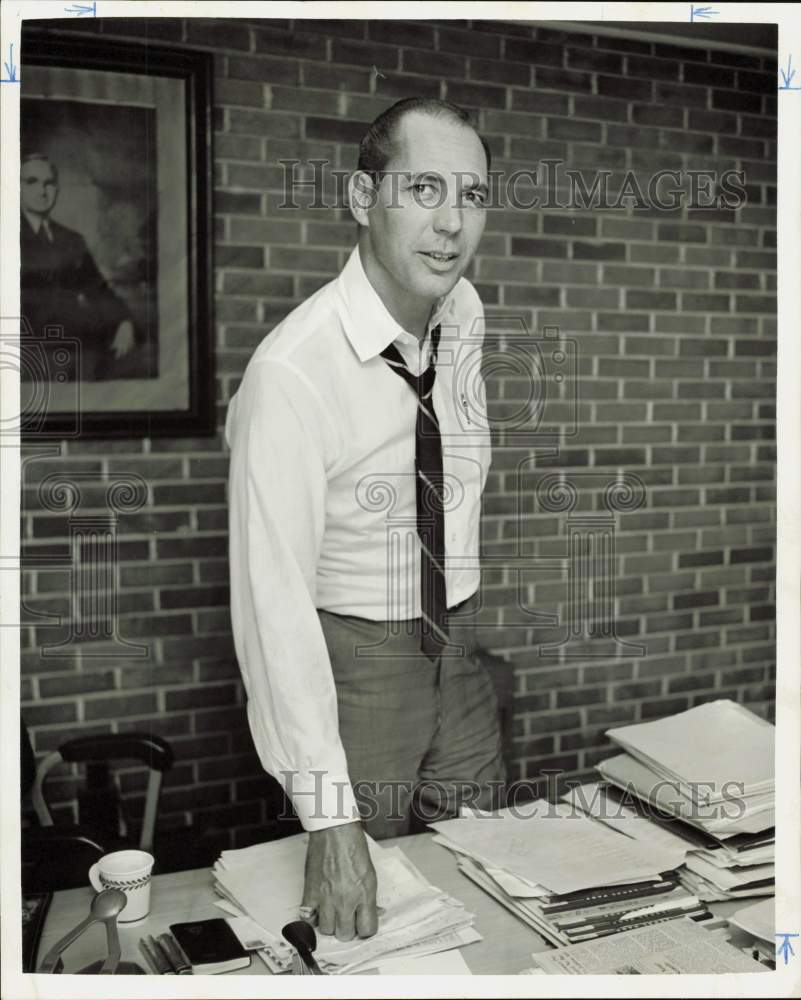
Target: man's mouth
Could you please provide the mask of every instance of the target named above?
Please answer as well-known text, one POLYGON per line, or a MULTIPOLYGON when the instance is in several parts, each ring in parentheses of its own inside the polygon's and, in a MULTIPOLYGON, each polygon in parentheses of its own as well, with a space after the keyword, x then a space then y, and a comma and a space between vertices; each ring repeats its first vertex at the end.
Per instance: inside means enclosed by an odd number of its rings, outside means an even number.
POLYGON ((455 259, 459 256, 457 253, 431 251, 420 251, 421 254, 431 259, 442 263, 451 261, 455 259))

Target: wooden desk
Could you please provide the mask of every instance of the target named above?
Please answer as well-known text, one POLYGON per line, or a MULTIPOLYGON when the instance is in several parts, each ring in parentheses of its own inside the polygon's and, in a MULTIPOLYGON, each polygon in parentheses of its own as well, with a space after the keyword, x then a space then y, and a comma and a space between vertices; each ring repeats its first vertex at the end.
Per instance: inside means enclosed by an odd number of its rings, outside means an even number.
MULTIPOLYGON (((449 850, 433 843, 430 834, 425 833, 382 843, 400 846, 409 858, 433 884, 457 898, 475 915, 475 926, 483 937, 482 941, 465 947, 462 953, 473 974, 515 974, 529 966, 531 953, 548 950, 549 946, 531 929, 458 871, 455 859, 449 850)), ((171 923, 223 916, 223 912, 213 903, 219 898, 212 888, 213 878, 208 868, 154 877, 152 887, 150 914, 146 920, 132 927, 118 925, 123 959, 135 961, 145 969, 147 964, 137 947, 141 937, 166 932, 171 923)), ((59 892, 54 894, 36 959, 40 963, 50 948, 88 913, 94 891, 88 886, 84 888, 59 892)), ((92 925, 64 955, 65 973, 75 972, 105 954, 105 931, 102 925, 92 925)), ((271 974, 257 955, 248 969, 233 974, 271 974)))

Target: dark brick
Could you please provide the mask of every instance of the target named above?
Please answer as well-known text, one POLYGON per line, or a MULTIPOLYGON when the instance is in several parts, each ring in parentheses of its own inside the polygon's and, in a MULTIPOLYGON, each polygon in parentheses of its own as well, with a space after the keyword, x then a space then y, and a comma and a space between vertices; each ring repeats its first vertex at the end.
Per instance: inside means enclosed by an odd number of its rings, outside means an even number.
POLYGON ((447 98, 458 105, 473 108, 504 108, 506 100, 504 88, 490 85, 448 80, 447 85, 447 98))
POLYGON ((744 92, 713 89, 712 94, 712 108, 727 111, 736 111, 757 114, 761 113, 761 95, 744 92))
POLYGON ((23 715, 27 726, 31 727, 72 722, 77 718, 76 706, 74 702, 60 702, 23 706, 23 715))
POLYGON ((772 547, 757 548, 732 549, 730 555, 730 562, 732 565, 741 563, 764 562, 772 561, 774 556, 774 551, 772 547))
MULTIPOLYGON (((305 86, 336 91, 343 90, 359 93, 369 93, 372 73, 368 68, 361 69, 339 66, 333 67, 329 65, 312 62, 302 63, 303 79, 305 86)), ((384 80, 379 82, 383 85, 388 81, 384 80)), ((288 81, 278 80, 276 82, 284 83, 288 81)), ((292 61, 289 65, 296 66, 292 61)))
MULTIPOLYGON (((439 27, 438 32, 439 49, 445 52, 451 52, 488 58, 500 58, 500 37, 484 32, 478 32, 447 27, 439 27)), ((429 65, 429 72, 433 67, 429 65)))
POLYGON ((603 49, 610 49, 625 52, 638 53, 648 55, 652 54, 652 46, 650 42, 639 41, 631 39, 600 35, 596 39, 598 48, 603 49))
POLYGON ((645 449, 624 448, 614 449, 596 448, 594 451, 594 465, 599 466, 615 466, 644 465, 647 461, 645 449))
POLYGON ((763 73, 757 73, 740 70, 737 75, 737 81, 739 89, 764 94, 772 94, 776 91, 777 81, 774 75, 763 73))
POLYGON ((509 305, 523 304, 553 306, 558 306, 560 298, 560 289, 544 287, 537 285, 507 285, 505 292, 505 303, 509 305))
POLYGON ((216 213, 249 215, 261 213, 261 198, 260 194, 238 193, 217 190, 214 194, 214 207, 216 213))
POLYGON ((531 74, 529 67, 512 63, 503 62, 498 60, 488 60, 475 58, 470 60, 470 78, 477 80, 500 84, 527 86, 530 80, 531 74))
POLYGON ((247 51, 250 47, 250 31, 248 27, 240 22, 222 19, 188 18, 186 22, 187 26, 187 41, 195 44, 212 46, 215 50, 224 49, 238 49, 247 51))
POLYGON ((680 553, 678 559, 678 565, 680 569, 690 567, 723 564, 723 551, 702 552, 691 553, 680 553))
POLYGON ((435 29, 432 25, 416 22, 393 20, 375 20, 367 22, 367 32, 369 40, 396 46, 404 46, 433 49, 435 44, 435 29))
POLYGON ((538 66, 535 70, 535 86, 541 88, 589 93, 592 88, 592 76, 587 73, 554 69, 538 66))
POLYGON ((433 57, 431 53, 411 50, 404 50, 402 54, 403 68, 405 72, 427 75, 432 74, 432 60, 436 59, 436 71, 438 76, 445 78, 464 78, 466 74, 466 60, 463 56, 440 52, 433 57))
POLYGON ((574 215, 543 215, 543 233, 547 234, 593 236, 596 232, 596 223, 595 219, 574 215))
POLYGON ((703 132, 728 132, 733 133, 737 132, 737 115, 723 112, 698 110, 689 110, 688 119, 688 128, 703 132))
POLYGON ((235 703, 237 695, 237 686, 232 684, 196 686, 189 689, 170 691, 166 691, 165 702, 167 711, 186 709, 194 709, 230 705, 235 703))
POLYGON ((735 84, 735 75, 734 70, 710 65, 685 65, 683 79, 685 83, 696 84, 707 87, 733 88, 735 84))
POLYGON ((679 80, 679 63, 671 60, 633 56, 629 56, 627 60, 627 72, 629 76, 643 76, 655 80, 679 80))
POLYGON ((399 50, 391 46, 370 44, 357 41, 335 39, 332 44, 332 62, 356 65, 361 67, 368 66, 376 66, 379 70, 396 71, 399 67, 399 50))
POLYGON ((672 292, 631 290, 626 290, 626 308, 649 310, 653 309, 664 310, 671 310, 676 308, 676 294, 672 292))
POLYGON ((577 260, 626 260, 626 243, 606 242, 589 243, 576 241, 573 245, 573 257, 577 260))
POLYGON ((663 107, 653 104, 633 104, 632 109, 632 120, 638 123, 651 126, 682 127, 684 123, 684 109, 673 107, 663 107))
POLYGON ((288 86, 296 86, 299 82, 299 70, 297 61, 286 59, 275 59, 267 57, 235 56, 230 56, 228 60, 228 74, 229 78, 253 81, 260 83, 278 84, 288 86))
POLYGON ((86 699, 84 703, 84 716, 87 720, 106 719, 115 719, 125 716, 145 714, 157 711, 157 703, 155 693, 136 695, 128 693, 119 696, 94 699, 86 699))
POLYGON ((575 117, 580 118, 588 118, 624 122, 628 121, 628 105, 620 100, 589 96, 578 96, 574 97, 575 117))
POLYGON ((567 54, 568 65, 572 69, 585 70, 610 74, 618 74, 622 72, 622 56, 618 54, 584 48, 568 49, 567 54))
POLYGON ((215 256, 215 265, 220 268, 225 267, 260 269, 264 268, 264 252, 262 247, 248 246, 223 246, 217 248, 215 256))
POLYGON ((608 97, 616 97, 640 101, 651 101, 654 87, 650 81, 642 80, 633 80, 629 78, 599 75, 597 79, 598 95, 608 97))
POLYGON ((514 237, 512 241, 512 255, 518 255, 540 257, 567 258, 567 245, 564 241, 523 238, 514 237))
POLYGON ((659 82, 655 83, 655 93, 654 98, 657 104, 677 104, 691 108, 693 107, 703 109, 707 107, 707 90, 699 87, 668 83, 659 82))
POLYGON ((307 117, 306 122, 306 138, 346 143, 359 143, 368 126, 368 122, 346 120, 335 118, 327 118, 307 117))
POLYGON ((561 690, 557 692, 557 708, 566 708, 589 704, 596 704, 605 700, 605 690, 602 686, 592 688, 582 688, 575 690, 561 690))
POLYGON ((547 134, 549 138, 586 142, 600 142, 601 136, 601 127, 599 123, 558 118, 548 118, 546 123, 547 127, 547 134))
POLYGON ((325 38, 321 35, 308 34, 303 30, 302 21, 296 31, 280 31, 275 28, 265 27, 256 28, 253 33, 257 52, 268 52, 300 59, 325 59, 325 38))
POLYGON ((701 226, 682 223, 663 223, 658 226, 658 240, 670 241, 704 243, 707 241, 707 231, 705 227, 701 226))
POLYGON ((677 610, 688 608, 707 606, 714 606, 720 603, 719 598, 719 593, 716 591, 708 591, 704 592, 696 592, 689 594, 676 594, 673 598, 673 607, 677 610))

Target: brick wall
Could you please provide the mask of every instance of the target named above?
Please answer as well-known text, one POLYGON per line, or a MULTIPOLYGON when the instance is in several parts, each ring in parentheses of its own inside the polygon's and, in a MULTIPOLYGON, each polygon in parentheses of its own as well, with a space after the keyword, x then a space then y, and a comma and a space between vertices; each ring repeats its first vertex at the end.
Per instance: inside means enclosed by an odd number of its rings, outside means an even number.
MULTIPOLYGON (((604 728, 680 710, 714 697, 732 697, 769 717, 774 693, 776 72, 774 61, 741 54, 495 23, 115 20, 59 23, 54 29, 188 46, 215 53, 216 388, 219 423, 253 349, 282 316, 342 268, 355 234, 345 211, 281 210, 281 158, 321 158, 351 169, 363 125, 400 96, 438 94, 475 110, 494 151, 494 170, 531 169, 541 157, 560 158, 573 168, 608 168, 618 182, 628 168, 645 180, 657 170, 744 170, 748 201, 736 211, 493 209, 472 274, 504 345, 504 318, 522 317, 531 332, 554 326, 576 342, 579 371, 578 433, 552 454, 510 444, 499 430, 484 508, 483 543, 487 556, 565 556, 567 515, 538 508, 534 489, 543 476, 562 470, 579 486, 579 510, 599 509, 602 483, 620 472, 635 473, 646 486, 644 507, 616 515, 617 635, 647 647, 641 657, 538 655, 538 645, 560 638, 561 630, 533 625, 517 605, 565 615, 566 574, 486 569, 482 639, 514 669, 513 777, 536 778, 543 767, 585 774, 604 753, 604 728)), ((27 553, 44 556, 65 552, 66 520, 40 507, 36 484, 51 471, 82 474, 85 502, 103 507, 103 480, 121 472, 137 472, 151 486, 145 508, 120 519, 120 636, 149 646, 149 658, 123 660, 42 658, 37 647, 63 633, 27 616, 22 632, 22 707, 39 754, 77 733, 147 728, 169 737, 179 761, 167 779, 161 816, 164 825, 194 824, 239 844, 261 834, 271 791, 252 749, 229 629, 225 485, 227 459, 220 432, 213 438, 66 442, 49 449, 26 449, 22 540, 27 553)), ((22 581, 29 612, 69 615, 66 572, 30 569, 22 581)), ((492 376, 487 390, 495 417, 506 413, 521 389, 513 377, 492 376)), ((135 769, 123 775, 125 792, 136 809, 145 777, 135 769)), ((72 777, 66 771, 54 789, 63 810, 71 809, 72 777)))

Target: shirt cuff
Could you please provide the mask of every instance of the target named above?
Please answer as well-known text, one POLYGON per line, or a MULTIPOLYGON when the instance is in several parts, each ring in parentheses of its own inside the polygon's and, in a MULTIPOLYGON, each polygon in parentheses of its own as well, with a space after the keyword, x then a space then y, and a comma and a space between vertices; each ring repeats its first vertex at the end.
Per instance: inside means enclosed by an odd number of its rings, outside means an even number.
POLYGON ((278 776, 304 829, 311 832, 358 821, 361 817, 348 774, 333 774, 325 769, 305 771, 281 771, 278 776))

